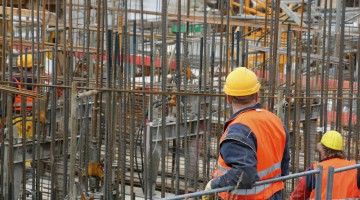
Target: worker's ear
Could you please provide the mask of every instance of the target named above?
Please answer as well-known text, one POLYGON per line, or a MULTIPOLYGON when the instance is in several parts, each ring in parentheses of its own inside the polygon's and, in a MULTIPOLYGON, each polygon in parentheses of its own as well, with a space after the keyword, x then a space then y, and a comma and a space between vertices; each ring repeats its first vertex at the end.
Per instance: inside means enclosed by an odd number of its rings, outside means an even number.
POLYGON ((259 93, 256 93, 255 97, 255 101, 258 102, 259 98, 259 93))
POLYGON ((321 143, 319 143, 321 142, 317 143, 316 148, 316 153, 317 151, 320 155, 320 159, 326 158, 324 157, 326 156, 325 153, 324 149, 321 143))

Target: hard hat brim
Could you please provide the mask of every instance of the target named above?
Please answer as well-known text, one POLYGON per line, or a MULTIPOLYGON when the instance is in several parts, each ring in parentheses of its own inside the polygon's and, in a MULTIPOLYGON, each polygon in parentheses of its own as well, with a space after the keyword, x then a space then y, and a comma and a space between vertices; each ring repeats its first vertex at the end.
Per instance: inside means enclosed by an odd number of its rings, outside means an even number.
POLYGON ((254 87, 247 90, 232 90, 225 84, 224 88, 224 92, 226 95, 233 96, 246 96, 251 95, 256 93, 260 90, 261 84, 259 83, 257 83, 254 87))

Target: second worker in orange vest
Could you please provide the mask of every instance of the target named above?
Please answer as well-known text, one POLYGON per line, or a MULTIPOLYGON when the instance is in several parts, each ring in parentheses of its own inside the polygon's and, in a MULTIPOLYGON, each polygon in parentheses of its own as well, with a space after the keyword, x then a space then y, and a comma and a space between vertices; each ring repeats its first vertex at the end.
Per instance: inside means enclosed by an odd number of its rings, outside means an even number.
MULTIPOLYGON (((343 137, 339 132, 331 130, 326 132, 322 137, 320 143, 317 144, 317 150, 320 154, 320 162, 314 163, 310 166, 309 171, 319 166, 323 166, 322 189, 321 199, 325 199, 326 197, 327 180, 328 170, 330 166, 337 168, 354 165, 357 163, 353 160, 348 160, 344 158, 343 151, 344 146, 343 143, 343 137)), ((339 173, 335 173, 334 177, 332 195, 332 199, 360 199, 360 168, 356 169, 345 171, 339 173)), ((315 181, 316 179, 314 175, 310 175, 300 179, 297 186, 291 195, 290 199, 292 200, 315 199, 315 181)))
POLYGON ((234 113, 229 120, 225 123, 224 132, 220 140, 220 149, 217 166, 213 173, 213 179, 209 181, 205 189, 213 189, 228 186, 238 185, 237 189, 233 191, 220 193, 219 196, 222 199, 270 199, 274 200, 281 199, 281 191, 284 187, 284 183, 280 182, 258 186, 253 186, 256 181, 274 178, 288 174, 289 162, 290 158, 287 144, 288 138, 287 134, 281 121, 276 115, 262 108, 258 102, 258 92, 260 88, 260 84, 254 72, 244 67, 239 67, 230 73, 226 79, 224 91, 227 96, 227 101, 231 106, 234 113))

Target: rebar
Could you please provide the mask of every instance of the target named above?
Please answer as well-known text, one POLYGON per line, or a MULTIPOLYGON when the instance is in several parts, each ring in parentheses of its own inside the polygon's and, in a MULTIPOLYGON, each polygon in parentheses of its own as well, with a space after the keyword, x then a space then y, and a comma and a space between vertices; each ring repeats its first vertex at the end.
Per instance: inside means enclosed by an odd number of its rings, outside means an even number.
MULTIPOLYGON (((0 199, 25 199, 29 192, 32 199, 85 198, 104 199, 151 199, 176 194, 190 193, 202 189, 210 179, 219 153, 219 141, 224 125, 233 112, 228 104, 223 89, 227 74, 236 67, 247 67, 256 73, 262 86, 258 97, 263 107, 279 115, 290 136, 291 160, 291 172, 295 173, 306 169, 311 162, 318 159, 314 147, 321 134, 330 129, 337 129, 344 136, 347 158, 359 159, 360 89, 360 28, 356 26, 358 5, 339 1, 299 1, 288 4, 276 0, 236 1, 179 0, 135 1, 47 0, 3 0, 0 11, 1 30, 0 35, 0 94, 1 107, 0 112, 0 199), (21 99, 21 106, 16 108, 15 99, 21 99), (19 84, 13 78, 19 78, 19 84)), ((286 181, 285 198, 296 185, 296 179, 286 181)))

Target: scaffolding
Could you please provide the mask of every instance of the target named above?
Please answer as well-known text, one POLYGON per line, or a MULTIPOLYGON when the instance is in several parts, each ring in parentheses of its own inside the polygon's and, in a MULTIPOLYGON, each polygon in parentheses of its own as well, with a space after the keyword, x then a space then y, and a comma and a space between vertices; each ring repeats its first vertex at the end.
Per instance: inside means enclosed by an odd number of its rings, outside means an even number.
MULTIPOLYGON (((0 199, 111 199, 142 198, 147 199, 202 190, 209 179, 218 155, 218 143, 224 124, 231 114, 223 90, 226 75, 233 69, 240 66, 252 69, 261 79, 260 101, 263 106, 280 117, 290 135, 291 173, 304 171, 311 162, 317 159, 315 147, 322 133, 334 128, 343 134, 346 140, 345 153, 347 158, 359 160, 360 106, 360 69, 360 0, 228 0, 123 0, 119 1, 81 0, 2 0, 0 11, 0 63, 1 122, 0 127, 0 199)), ((289 180, 286 185, 286 192, 292 191, 297 181, 289 180)))

